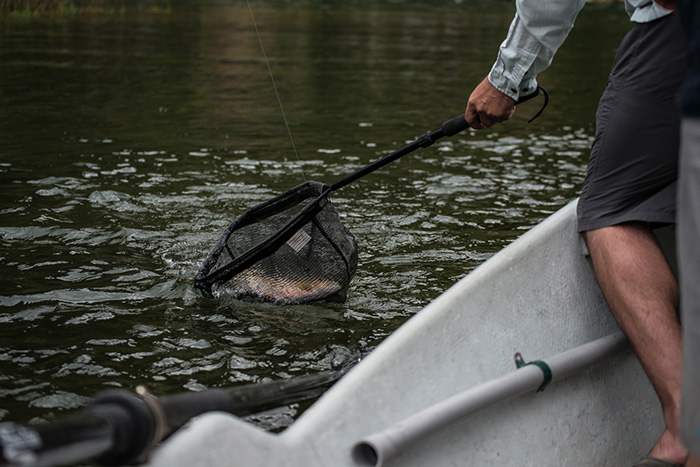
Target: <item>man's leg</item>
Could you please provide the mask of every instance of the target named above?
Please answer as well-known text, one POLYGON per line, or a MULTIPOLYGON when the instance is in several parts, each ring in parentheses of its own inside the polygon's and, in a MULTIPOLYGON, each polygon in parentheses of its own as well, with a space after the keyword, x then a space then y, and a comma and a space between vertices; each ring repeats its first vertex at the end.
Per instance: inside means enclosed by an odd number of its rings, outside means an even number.
POLYGON ((683 463, 688 453, 679 440, 682 351, 681 328, 677 313, 679 298, 677 281, 649 227, 643 223, 628 223, 589 231, 584 233, 598 281, 616 320, 628 338, 655 390, 660 400, 666 428, 650 452, 650 456, 676 463, 683 463))

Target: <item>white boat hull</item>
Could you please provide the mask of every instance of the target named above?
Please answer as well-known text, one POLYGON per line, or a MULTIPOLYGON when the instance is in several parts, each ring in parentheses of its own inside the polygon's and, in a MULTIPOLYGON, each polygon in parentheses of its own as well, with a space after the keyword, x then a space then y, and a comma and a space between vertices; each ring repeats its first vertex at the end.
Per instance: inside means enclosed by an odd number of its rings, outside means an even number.
MULTIPOLYGON (((352 454, 356 443, 446 399, 515 371, 514 354, 519 351, 526 360, 541 360, 619 332, 598 287, 576 228, 574 201, 469 274, 407 322, 345 376, 281 434, 271 434, 228 414, 207 414, 196 419, 165 442, 153 455, 150 465, 160 467, 222 466, 355 467, 366 464, 352 454)), ((663 428, 659 403, 635 356, 625 345, 621 352, 615 352, 592 367, 548 386, 543 392, 532 392, 474 411, 405 445, 382 463, 388 466, 570 466, 593 465, 600 467, 631 465, 647 452, 663 428)))

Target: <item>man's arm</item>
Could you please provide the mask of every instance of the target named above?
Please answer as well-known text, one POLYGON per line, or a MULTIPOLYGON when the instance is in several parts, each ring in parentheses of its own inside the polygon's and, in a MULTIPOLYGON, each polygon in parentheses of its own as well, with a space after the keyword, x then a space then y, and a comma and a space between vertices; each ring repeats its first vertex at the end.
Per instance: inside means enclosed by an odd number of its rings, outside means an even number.
POLYGON ((516 5, 517 11, 506 38, 499 48, 498 56, 487 78, 482 81, 470 95, 465 112, 465 119, 472 128, 482 129, 507 120, 513 116, 516 102, 520 96, 530 94, 537 89, 536 76, 550 65, 554 55, 564 41, 572 27, 576 17, 585 4, 585 0, 517 0, 516 5))

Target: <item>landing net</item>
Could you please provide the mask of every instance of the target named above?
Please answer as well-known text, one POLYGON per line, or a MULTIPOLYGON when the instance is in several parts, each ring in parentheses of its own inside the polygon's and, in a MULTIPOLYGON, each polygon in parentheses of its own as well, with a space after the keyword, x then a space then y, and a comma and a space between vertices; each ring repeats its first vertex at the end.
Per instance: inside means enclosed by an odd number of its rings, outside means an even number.
POLYGON ((241 299, 254 299, 283 304, 301 303, 315 300, 344 301, 350 281, 357 267, 357 244, 353 235, 342 223, 337 211, 330 201, 328 187, 322 183, 310 181, 302 184, 269 201, 254 207, 235 220, 225 231, 217 245, 202 265, 195 278, 195 285, 207 297, 228 295, 241 299))

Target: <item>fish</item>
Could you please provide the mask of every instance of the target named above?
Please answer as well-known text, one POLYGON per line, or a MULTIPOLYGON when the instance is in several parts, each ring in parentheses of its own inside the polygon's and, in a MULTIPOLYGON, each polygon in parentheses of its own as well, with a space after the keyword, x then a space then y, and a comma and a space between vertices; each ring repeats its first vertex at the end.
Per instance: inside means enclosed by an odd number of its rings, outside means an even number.
POLYGON ((226 282, 223 288, 223 292, 236 298, 253 298, 276 303, 283 303, 287 304, 318 300, 331 296, 341 291, 343 287, 340 283, 326 278, 302 278, 296 279, 276 277, 272 277, 264 272, 258 267, 252 267, 226 282))

